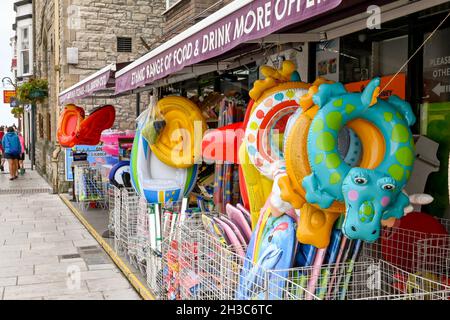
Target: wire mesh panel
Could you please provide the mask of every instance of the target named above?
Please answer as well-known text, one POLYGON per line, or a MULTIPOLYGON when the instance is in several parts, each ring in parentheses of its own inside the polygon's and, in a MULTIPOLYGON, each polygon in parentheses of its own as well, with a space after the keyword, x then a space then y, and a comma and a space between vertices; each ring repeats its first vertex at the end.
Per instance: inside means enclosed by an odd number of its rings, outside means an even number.
POLYGON ((407 272, 384 261, 380 260, 318 266, 285 270, 267 271, 267 297, 271 299, 294 300, 447 300, 450 296, 450 287, 440 283, 407 272), (329 277, 333 274, 341 280, 333 281, 329 277))
POLYGON ((120 206, 120 214, 116 216, 115 223, 115 241, 116 251, 122 254, 128 255, 131 251, 132 254, 136 248, 136 228, 139 198, 134 189, 128 189, 125 188, 121 189, 120 206))
POLYGON ((427 278, 450 285, 450 236, 444 236, 446 237, 422 240, 418 241, 417 246, 418 254, 416 275, 417 274, 427 278))
POLYGON ((120 212, 121 190, 115 186, 111 184, 107 184, 107 193, 109 216, 108 226, 108 230, 113 233, 114 233, 115 229, 115 218, 118 213, 120 216, 120 212))
POLYGON ((76 200, 82 207, 85 210, 94 205, 97 207, 100 207, 104 209, 107 207, 107 188, 105 182, 104 182, 100 172, 97 168, 82 166, 75 166, 75 177, 74 184, 76 200))
MULTIPOLYGON (((255 264, 236 253, 236 248, 224 245, 221 241, 207 232, 199 232, 198 257, 198 271, 199 283, 196 298, 204 300, 227 300, 234 299, 238 300, 265 299, 265 271, 262 267, 255 264)), ((246 248, 242 248, 244 252, 246 248)))
MULTIPOLYGON (((426 254, 422 245, 420 248, 420 243, 425 240, 433 241, 431 240, 445 237, 441 234, 433 234, 415 231, 394 227, 390 228, 384 227, 378 240, 373 243, 364 243, 361 255, 361 259, 372 258, 377 260, 381 259, 408 272, 414 273, 422 271, 420 264, 423 264, 423 255, 426 254)), ((450 221, 445 219, 440 219, 439 221, 449 232, 450 226, 450 221)), ((440 245, 444 245, 444 242, 440 242, 440 245)))

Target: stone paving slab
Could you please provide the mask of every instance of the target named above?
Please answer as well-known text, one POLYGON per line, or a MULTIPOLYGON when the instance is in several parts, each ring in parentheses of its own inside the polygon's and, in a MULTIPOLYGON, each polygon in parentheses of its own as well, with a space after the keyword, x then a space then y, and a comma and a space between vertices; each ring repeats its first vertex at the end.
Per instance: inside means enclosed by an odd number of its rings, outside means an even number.
MULTIPOLYGON (((105 263, 89 265, 80 254, 80 247, 93 246, 100 248, 97 242, 60 199, 58 195, 54 195, 47 193, 30 193, 30 189, 50 189, 47 183, 34 171, 27 170, 25 175, 14 181, 9 181, 7 174, 0 174, 0 300, 83 300, 126 299, 139 300, 140 298, 117 267, 107 256, 105 263), (13 194, 6 194, 11 190, 29 190, 13 194), (73 285, 74 281, 80 286, 73 285), (72 274, 70 278, 68 272, 72 274)), ((102 254, 107 255, 101 250, 102 254)))

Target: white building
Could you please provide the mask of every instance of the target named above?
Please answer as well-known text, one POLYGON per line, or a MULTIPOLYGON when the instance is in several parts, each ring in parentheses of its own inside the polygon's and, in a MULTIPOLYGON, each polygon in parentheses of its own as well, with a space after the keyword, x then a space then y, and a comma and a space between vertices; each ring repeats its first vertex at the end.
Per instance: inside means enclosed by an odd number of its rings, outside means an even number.
POLYGON ((17 80, 20 82, 33 75, 33 11, 32 0, 22 0, 14 2, 14 10, 16 13, 16 19, 12 29, 16 31, 16 52, 15 56, 17 57, 17 80))

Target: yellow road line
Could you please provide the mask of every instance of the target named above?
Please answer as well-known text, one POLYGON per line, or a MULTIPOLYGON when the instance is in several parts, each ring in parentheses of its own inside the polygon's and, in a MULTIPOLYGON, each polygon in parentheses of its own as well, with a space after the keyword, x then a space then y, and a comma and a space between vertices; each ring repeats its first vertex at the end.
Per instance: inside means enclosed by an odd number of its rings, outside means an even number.
POLYGON ((59 195, 61 199, 72 212, 80 221, 103 248, 113 261, 123 273, 130 283, 141 296, 145 300, 155 300, 154 295, 149 291, 129 268, 125 262, 124 262, 104 239, 98 233, 93 227, 83 216, 79 211, 68 199, 61 195, 59 195))

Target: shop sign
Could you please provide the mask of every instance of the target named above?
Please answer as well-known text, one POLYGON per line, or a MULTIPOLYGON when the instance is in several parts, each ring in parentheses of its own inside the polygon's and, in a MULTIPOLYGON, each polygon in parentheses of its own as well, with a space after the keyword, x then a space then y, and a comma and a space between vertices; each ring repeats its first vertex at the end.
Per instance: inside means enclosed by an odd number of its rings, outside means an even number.
MULTIPOLYGON (((287 26, 300 22, 336 8, 343 0, 254 0, 225 17, 207 26, 203 29, 159 53, 149 52, 148 59, 142 58, 143 62, 134 68, 123 73, 118 73, 116 80, 116 93, 131 90, 149 83, 181 70, 186 66, 192 65, 212 58, 224 53, 245 42, 265 37, 287 26)), ((229 9, 231 4, 240 5, 234 2, 221 10, 229 9)), ((207 18, 212 19, 214 15, 207 18)))
POLYGON ((104 163, 107 156, 107 154, 102 150, 102 146, 88 146, 80 145, 73 148, 65 148, 65 177, 66 181, 73 181, 72 165, 74 158, 74 154, 78 154, 85 153, 87 154, 87 161, 91 166, 95 166, 98 163, 104 163))
POLYGON ((3 93, 3 100, 4 104, 10 104, 11 102, 11 98, 16 97, 16 91, 14 90, 4 90, 3 93))
POLYGON ((77 99, 81 99, 89 96, 93 94, 94 92, 105 89, 107 88, 108 82, 112 74, 112 70, 109 70, 104 73, 85 83, 59 96, 59 101, 60 105, 67 104, 73 102, 77 99))
MULTIPOLYGON (((397 95, 402 99, 406 99, 406 76, 403 72, 395 76, 385 76, 380 78, 380 88, 385 90, 380 93, 380 98, 384 99, 388 99, 392 95, 397 95), (386 87, 387 83, 389 85, 386 87)), ((345 84, 345 88, 350 92, 362 92, 369 83, 371 81, 369 80, 365 81, 355 82, 345 84)))
POLYGON ((450 101, 450 48, 448 40, 450 37, 450 27, 436 32, 424 49, 424 59, 423 63, 424 69, 424 102, 434 103, 437 102, 445 102, 450 101))

